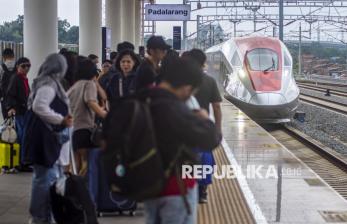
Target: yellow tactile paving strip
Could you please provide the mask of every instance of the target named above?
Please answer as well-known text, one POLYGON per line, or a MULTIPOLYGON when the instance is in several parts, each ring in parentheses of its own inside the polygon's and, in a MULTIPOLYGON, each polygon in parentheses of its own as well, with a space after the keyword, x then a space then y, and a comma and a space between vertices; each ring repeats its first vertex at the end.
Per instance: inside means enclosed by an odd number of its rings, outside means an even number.
MULTIPOLYGON (((254 219, 244 198, 242 192, 236 179, 228 179, 224 178, 222 179, 214 179, 213 184, 209 186, 208 193, 208 203, 206 204, 199 205, 198 212, 198 224, 251 224, 255 223, 254 219)), ((214 157, 217 165, 230 165, 222 148, 219 148, 214 151, 214 157)))

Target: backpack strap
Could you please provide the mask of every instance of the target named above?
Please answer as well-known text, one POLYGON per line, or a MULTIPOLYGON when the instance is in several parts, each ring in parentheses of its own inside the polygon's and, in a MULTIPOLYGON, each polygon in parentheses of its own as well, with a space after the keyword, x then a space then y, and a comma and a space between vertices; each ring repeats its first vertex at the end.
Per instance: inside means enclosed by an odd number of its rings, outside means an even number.
POLYGON ((4 63, 1 65, 4 72, 10 72, 5 64, 4 63))
POLYGON ((177 164, 176 167, 176 175, 178 187, 184 203, 185 207, 189 216, 190 215, 192 214, 192 209, 188 201, 186 193, 187 193, 186 188, 184 184, 183 180, 180 175, 180 170, 177 164))

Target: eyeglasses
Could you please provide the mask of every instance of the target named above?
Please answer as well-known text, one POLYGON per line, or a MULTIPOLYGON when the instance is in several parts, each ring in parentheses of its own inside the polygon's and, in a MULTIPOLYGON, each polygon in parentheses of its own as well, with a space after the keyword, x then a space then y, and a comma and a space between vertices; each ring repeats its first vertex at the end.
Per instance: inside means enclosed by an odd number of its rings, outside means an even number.
POLYGON ((20 67, 24 69, 26 68, 30 68, 31 66, 31 64, 21 64, 20 67))

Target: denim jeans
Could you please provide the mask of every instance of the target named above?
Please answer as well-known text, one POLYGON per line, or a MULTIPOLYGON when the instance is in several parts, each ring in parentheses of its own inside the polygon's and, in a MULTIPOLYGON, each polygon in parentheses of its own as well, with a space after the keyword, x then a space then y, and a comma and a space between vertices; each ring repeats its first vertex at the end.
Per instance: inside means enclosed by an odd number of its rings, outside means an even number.
POLYGON ((50 188, 55 181, 62 175, 62 171, 60 166, 56 165, 50 168, 43 166, 34 164, 33 169, 32 189, 30 207, 29 211, 32 217, 33 223, 43 223, 48 224, 52 221, 50 201, 50 188))
MULTIPOLYGON (((24 120, 24 115, 16 115, 15 118, 15 127, 17 134, 17 142, 20 146, 20 156, 24 155, 23 148, 23 138, 24 120)), ((22 158, 20 158, 20 162, 23 163, 22 158)))
POLYGON ((186 196, 191 209, 192 213, 189 215, 181 195, 169 196, 161 197, 156 199, 150 200, 144 202, 146 218, 146 224, 195 224, 197 219, 197 206, 198 200, 197 185, 193 188, 189 189, 186 196))

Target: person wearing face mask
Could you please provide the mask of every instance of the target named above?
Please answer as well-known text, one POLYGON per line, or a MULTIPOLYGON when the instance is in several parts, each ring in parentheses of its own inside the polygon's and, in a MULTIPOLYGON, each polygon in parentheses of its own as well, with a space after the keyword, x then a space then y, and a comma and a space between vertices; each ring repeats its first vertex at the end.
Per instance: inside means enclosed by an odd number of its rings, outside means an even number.
POLYGON ((7 114, 6 107, 4 99, 4 95, 8 87, 9 81, 12 75, 16 74, 15 61, 15 56, 13 50, 9 48, 7 48, 2 52, 3 62, 0 67, 0 99, 1 103, 2 113, 4 119, 7 118, 7 114))
POLYGON ((119 72, 113 76, 108 86, 107 90, 108 99, 111 101, 120 97, 126 96, 135 92, 135 85, 134 81, 135 77, 135 72, 139 64, 139 60, 135 53, 131 50, 124 50, 119 53, 115 66, 119 72))

